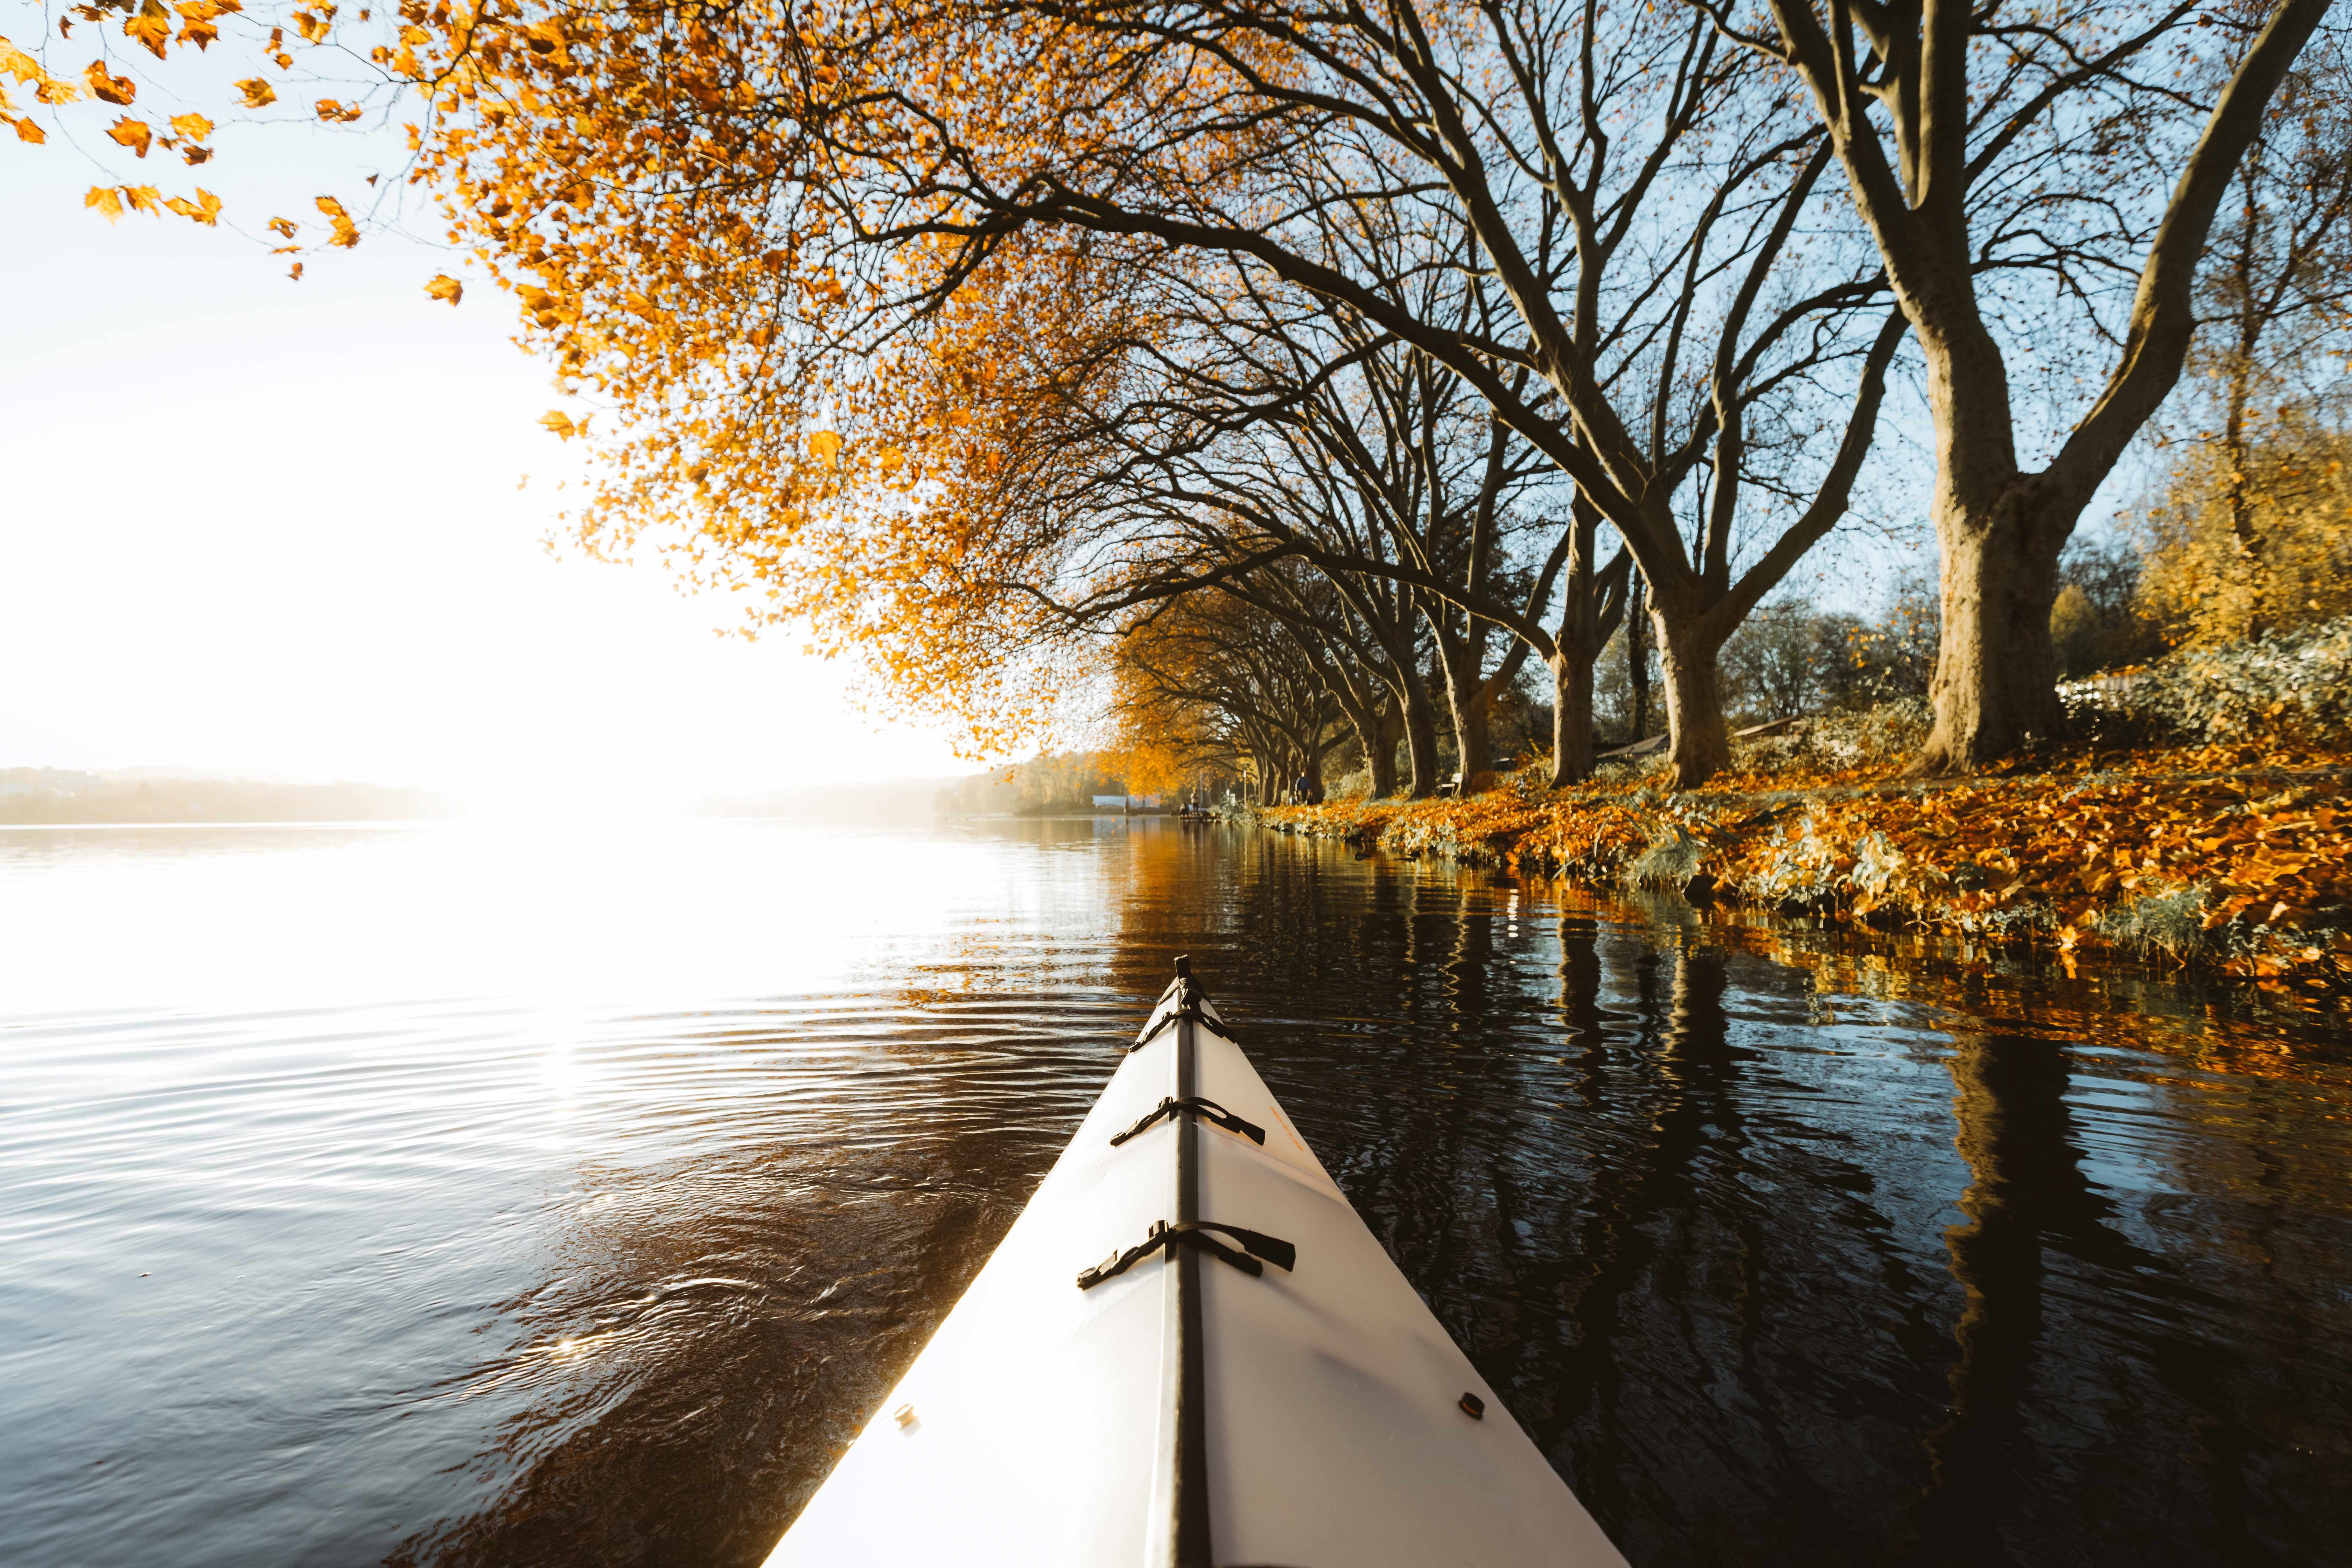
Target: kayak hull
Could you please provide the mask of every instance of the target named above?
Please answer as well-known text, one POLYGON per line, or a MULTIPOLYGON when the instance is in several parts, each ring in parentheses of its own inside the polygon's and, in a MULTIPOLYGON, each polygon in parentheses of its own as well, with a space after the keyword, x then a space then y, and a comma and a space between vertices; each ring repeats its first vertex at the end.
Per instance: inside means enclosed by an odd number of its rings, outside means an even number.
POLYGON ((1177 1472, 1178 1268, 1162 1251, 1083 1291, 1076 1278, 1177 1216, 1174 1139, 1194 1137, 1200 1217, 1280 1237, 1297 1247, 1296 1268, 1252 1274, 1196 1250, 1210 1562, 1334 1568, 1622 1564, 1622 1558, 1403 1278, 1320 1164, 1213 1010, 1205 1005, 1198 1018, 1160 1027, 1130 1052, 1005 1239, 769 1559, 770 1568, 843 1568, 855 1564, 1175 1565, 1171 1492, 1177 1472), (1179 1034, 1187 1032, 1199 1094, 1265 1132, 1263 1145, 1203 1118, 1167 1118, 1114 1147, 1109 1141, 1178 1091, 1179 1034))

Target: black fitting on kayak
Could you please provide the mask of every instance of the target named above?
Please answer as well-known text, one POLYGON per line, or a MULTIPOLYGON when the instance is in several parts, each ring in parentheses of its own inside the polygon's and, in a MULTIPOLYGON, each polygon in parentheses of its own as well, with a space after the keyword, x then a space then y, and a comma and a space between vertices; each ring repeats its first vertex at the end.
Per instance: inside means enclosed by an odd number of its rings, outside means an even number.
POLYGON ((1164 1118, 1171 1120, 1181 1114, 1196 1115, 1220 1127, 1243 1136, 1262 1146, 1266 1137, 1263 1129, 1232 1113, 1214 1102, 1196 1096, 1185 1099, 1163 1098, 1158 1106, 1126 1130, 1108 1140, 1112 1146, 1118 1146, 1136 1136, 1164 1118))
POLYGON ((1146 1240, 1077 1275, 1078 1289, 1087 1290, 1123 1272, 1160 1250, 1183 1245, 1202 1249, 1254 1277, 1263 1275, 1262 1259, 1286 1270, 1294 1269, 1297 1251, 1293 1244, 1255 1232, 1214 1222, 1185 1221, 1172 1225, 1159 1220, 1146 1240), (1221 1233, 1239 1242, 1244 1250, 1237 1251, 1213 1239, 1209 1232, 1221 1233))
POLYGON ((1228 1024, 1207 1016, 1202 1008, 1205 994, 1187 974, 1176 983, 1181 989, 1175 1005, 1161 1016, 1127 1050, 1139 1050, 1179 1020, 1188 1018, 1212 1028, 1221 1037, 1235 1044, 1241 1041, 1228 1024))

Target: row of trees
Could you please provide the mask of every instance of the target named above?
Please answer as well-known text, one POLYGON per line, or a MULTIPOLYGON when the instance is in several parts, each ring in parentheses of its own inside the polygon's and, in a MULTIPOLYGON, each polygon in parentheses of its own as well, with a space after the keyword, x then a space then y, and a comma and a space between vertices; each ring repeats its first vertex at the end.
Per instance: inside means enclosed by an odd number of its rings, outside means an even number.
MULTIPOLYGON (((2072 679, 2153 661, 2172 646, 2230 643, 2271 631, 2292 631, 2352 612, 2352 438, 2314 431, 2314 412, 2291 406, 2254 451, 2250 505, 2233 509, 2233 480, 2211 443, 2189 441, 2156 474, 2137 527, 2073 542, 2062 557, 2050 627, 2058 675, 2072 679), (2250 562, 2235 542, 2250 528, 2263 543, 2250 562), (2265 605, 2263 623, 2250 626, 2247 609, 2265 605)), ((1248 605, 1223 601, 1204 617, 1198 604, 1120 646, 1116 710, 1124 739, 1115 764, 1148 780, 1236 779, 1259 798, 1277 798, 1295 777, 1375 794, 1391 793, 1412 772, 1393 706, 1362 727, 1349 722, 1308 652, 1248 605)), ((1940 637, 1934 580, 1913 570, 1899 574, 1872 616, 1822 607, 1804 595, 1785 591, 1757 608, 1728 638, 1718 660, 1724 710, 1733 725, 1750 725, 1928 696, 1940 637)), ((1596 745, 1614 750, 1655 735, 1658 658, 1633 619, 1621 618, 1594 670, 1592 721, 1596 745)), ((1526 668, 1496 695, 1489 718, 1495 767, 1510 764, 1550 737, 1553 714, 1526 668)), ((1441 775, 1463 767, 1459 738, 1441 729, 1433 753, 1441 775)), ((1432 637, 1419 645, 1424 684, 1440 687, 1432 637)))
MULTIPOLYGON (((1622 626, 1644 689, 1652 647, 1677 782, 1692 785, 1729 760, 1723 659, 1751 619, 1839 523, 1905 488, 1891 397, 1933 436, 1923 502, 1940 546, 1928 769, 1967 769, 2063 725, 2052 623, 2066 542, 2200 343, 2223 384, 2228 472, 2248 477, 2265 364, 2336 340, 2347 194, 2340 39, 2320 34, 2327 0, 2021 4, 2001 0, 1495 0, 1303 12, 1241 0, 856 0, 822 5, 410 0, 377 64, 426 95, 414 174, 441 193, 454 228, 523 300, 527 335, 604 415, 604 480, 576 537, 599 553, 657 547, 867 663, 896 699, 958 716, 980 749, 1033 742, 1109 668, 1132 755, 1242 757, 1260 778, 1313 774, 1344 739, 1384 790, 1436 788, 1444 749, 1473 776, 1494 758, 1496 715, 1530 670, 1544 671, 1556 783, 1592 767, 1595 664, 1622 626)), ((2255 552, 2252 477, 2231 479, 2237 549, 2255 552)), ((298 10, 306 40, 354 25, 298 10)))

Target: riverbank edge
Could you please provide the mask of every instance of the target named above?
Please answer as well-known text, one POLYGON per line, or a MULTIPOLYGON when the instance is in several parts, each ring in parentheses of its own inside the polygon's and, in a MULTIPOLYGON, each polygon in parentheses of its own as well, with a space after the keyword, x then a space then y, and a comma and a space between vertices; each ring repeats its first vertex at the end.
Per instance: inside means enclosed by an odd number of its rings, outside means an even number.
POLYGON ((1505 776, 1495 788, 1460 800, 1353 800, 1262 809, 1254 818, 1276 833, 1344 841, 1360 852, 1442 858, 1612 892, 1643 889, 1676 890, 1694 903, 1721 903, 1876 930, 1950 934, 1997 946, 2034 950, 2071 970, 2076 956, 2101 953, 2315 995, 2352 998, 2352 811, 2341 808, 2352 779, 2352 757, 2296 756, 2247 766, 2210 748, 2159 757, 2084 758, 2066 770, 1931 780, 1846 775, 1831 783, 1727 774, 1696 791, 1671 792, 1657 778, 1591 784, 1551 794, 1535 768, 1505 776))

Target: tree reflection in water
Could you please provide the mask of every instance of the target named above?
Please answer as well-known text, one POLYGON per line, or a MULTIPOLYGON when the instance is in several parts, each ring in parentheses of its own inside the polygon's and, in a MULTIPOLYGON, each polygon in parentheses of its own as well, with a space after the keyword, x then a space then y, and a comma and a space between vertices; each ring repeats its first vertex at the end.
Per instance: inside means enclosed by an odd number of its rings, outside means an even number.
POLYGON ((760 1079, 775 1128, 682 1173, 730 1241, 698 1223, 632 1264, 677 1205, 620 1183, 639 1230, 581 1230, 583 1257, 635 1276, 723 1264, 757 1291, 551 1443, 543 1409, 519 1415, 507 1439, 521 1468, 499 1503, 417 1538, 415 1561, 755 1561, 962 1289, 1115 1063, 1115 1042, 1187 950, 1303 1131, 1415 1286, 1634 1563, 2339 1563, 2352 1516, 2352 1056, 2335 1025, 2137 977, 2039 975, 1957 955, 1895 954, 1780 926, 1523 890, 1432 864, 1371 860, 1266 835, 1142 822, 987 826, 1068 858, 1071 901, 974 928, 962 951, 906 977, 898 1005, 856 1025, 874 1048, 846 1069, 891 1086, 812 1117, 800 1084, 760 1079))
POLYGON ((2256 1009, 2140 976, 2000 972, 1976 961, 1787 949, 1792 932, 1721 927, 1685 909, 1573 902, 1509 942, 1508 885, 1432 865, 1348 864, 1315 847, 1255 841, 1228 931, 1183 936, 1219 953, 1264 1071, 1392 1254, 1635 1562, 2333 1561, 2352 1514, 2352 1082, 2343 1035, 2323 1018, 2256 1009), (1843 996, 1815 984, 1876 964, 1880 977, 1843 996))

